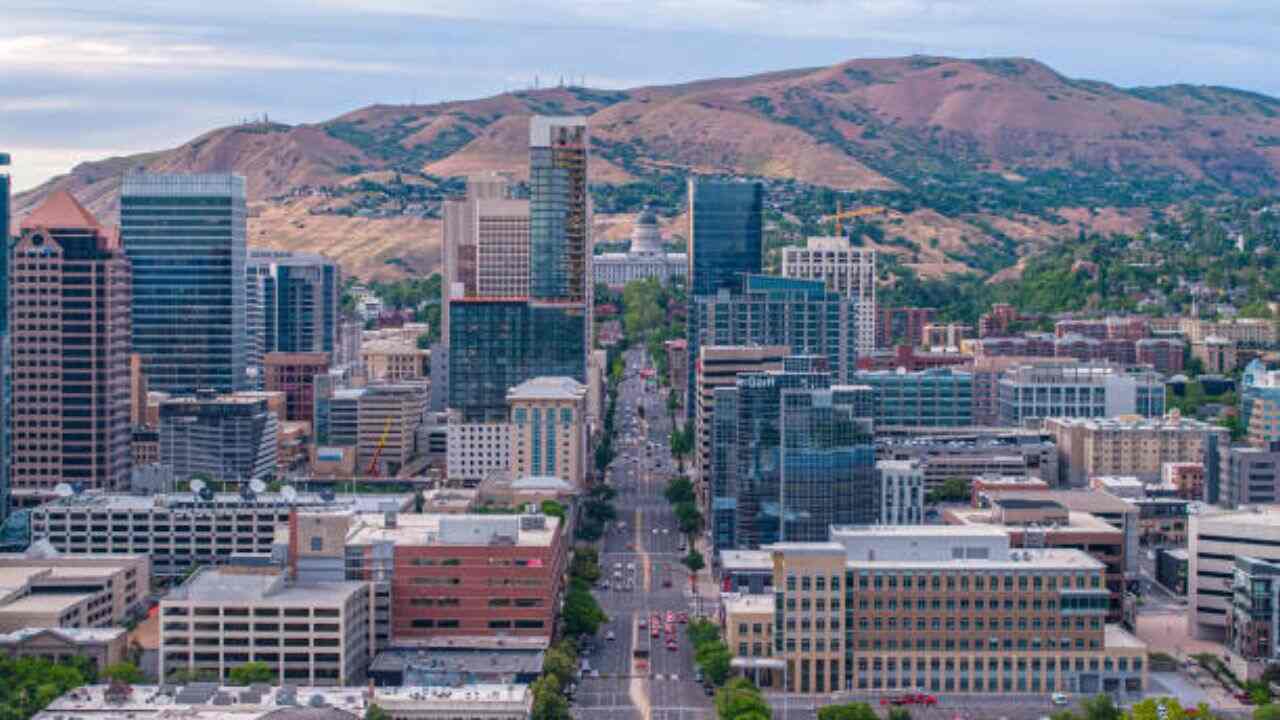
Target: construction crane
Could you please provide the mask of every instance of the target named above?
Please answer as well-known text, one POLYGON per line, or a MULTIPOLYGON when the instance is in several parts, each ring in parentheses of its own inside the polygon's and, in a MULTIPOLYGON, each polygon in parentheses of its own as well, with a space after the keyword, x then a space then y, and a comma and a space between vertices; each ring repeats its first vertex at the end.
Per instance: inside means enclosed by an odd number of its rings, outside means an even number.
POLYGON ((885 213, 889 212, 887 208, 878 206, 868 206, 843 212, 840 201, 837 201, 837 211, 834 215, 830 215, 823 218, 824 221, 831 220, 835 220, 835 234, 839 237, 843 237, 841 219, 850 219, 885 213))
POLYGON ((378 463, 383 450, 386 444, 392 424, 393 418, 388 418, 384 426, 384 428, 368 468, 367 475, 374 478, 379 477, 379 470, 378 463))

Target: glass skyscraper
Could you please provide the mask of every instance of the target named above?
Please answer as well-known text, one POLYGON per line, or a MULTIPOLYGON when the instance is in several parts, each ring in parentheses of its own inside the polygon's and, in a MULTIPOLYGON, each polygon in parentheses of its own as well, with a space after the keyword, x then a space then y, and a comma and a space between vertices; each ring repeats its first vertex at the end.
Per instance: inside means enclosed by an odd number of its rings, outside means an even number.
POLYGON ((8 328, 9 307, 8 302, 8 259, 11 240, 10 215, 11 187, 9 174, 3 171, 10 163, 10 154, 0 152, 0 238, 5 243, 0 250, 0 303, 4 304, 0 315, 0 522, 7 518, 10 505, 10 482, 9 477, 10 455, 10 352, 8 328))
POLYGON ((810 356, 786 357, 783 371, 741 374, 733 387, 717 388, 714 415, 715 452, 710 475, 712 497, 713 541, 717 548, 755 548, 774 542, 816 542, 828 540, 831 524, 871 523, 876 520, 874 448, 871 420, 860 416, 854 388, 833 385, 826 358, 810 356))
POLYGON ((733 182, 709 179, 691 178, 688 182, 691 230, 688 251, 688 284, 690 296, 712 295, 722 289, 737 290, 741 288, 741 274, 759 274, 762 269, 763 186, 757 182, 733 182))
POLYGON ((587 186, 587 118, 534 116, 530 126, 530 298, 547 301, 584 302, 588 300, 592 285, 587 186))
POLYGON ((249 253, 250 275, 262 284, 262 352, 334 352, 339 331, 340 279, 337 264, 319 254, 255 249, 249 253))
POLYGON ((133 338, 135 352, 141 355, 149 388, 174 394, 189 394, 205 388, 224 392, 249 388, 246 366, 246 206, 244 177, 222 174, 190 175, 128 174, 124 179, 121 200, 121 236, 133 269, 133 338))

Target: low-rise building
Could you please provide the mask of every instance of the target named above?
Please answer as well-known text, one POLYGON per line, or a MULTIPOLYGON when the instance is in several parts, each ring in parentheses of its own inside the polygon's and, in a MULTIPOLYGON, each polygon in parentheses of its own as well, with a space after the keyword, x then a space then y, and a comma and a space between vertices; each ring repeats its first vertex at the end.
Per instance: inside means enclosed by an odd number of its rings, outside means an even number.
POLYGON ((1166 463, 1181 463, 1216 464, 1214 454, 1229 447, 1229 432, 1221 426, 1183 417, 1175 411, 1161 418, 1126 416, 1103 418, 1069 417, 1055 417, 1044 420, 1044 430, 1052 436, 1058 449, 1060 475, 1063 484, 1082 488, 1090 477, 1128 474, 1144 481, 1160 480, 1166 463))
POLYGON ((950 478, 971 479, 989 476, 1016 477, 1039 477, 1052 486, 1057 486, 1058 462, 1057 450, 1049 435, 1034 431, 1006 428, 970 428, 944 434, 935 429, 933 434, 925 436, 912 435, 894 436, 880 433, 877 426, 876 455, 878 460, 915 460, 921 463, 924 471, 926 490, 932 490, 950 478))
POLYGON ((1213 374, 1231 374, 1238 367, 1238 352, 1235 342, 1219 336, 1208 336, 1201 341, 1192 343, 1191 348, 1192 356, 1200 360, 1205 372, 1213 374))
POLYGON ((1098 418, 1132 414, 1148 417, 1164 416, 1165 388, 1162 376, 1152 370, 1128 369, 1114 365, 1080 365, 1071 366, 1033 367, 1026 366, 1009 370, 999 383, 999 415, 1002 425, 1023 426, 1036 423, 1048 418, 1098 418))
POLYGON ((763 550, 748 550, 726 549, 719 552, 719 562, 721 570, 722 592, 727 593, 758 594, 771 593, 773 585, 773 562, 770 552, 763 550))
POLYGON ((1268 562, 1280 562, 1280 508, 1268 507, 1255 510, 1190 515, 1188 590, 1190 621, 1197 638, 1225 640, 1230 618, 1237 558, 1248 558, 1268 562))
POLYGON ((932 427, 964 427, 973 425, 973 375, 967 372, 944 369, 934 369, 911 373, 903 371, 859 371, 854 374, 853 383, 871 387, 873 395, 873 420, 877 426, 932 427))
POLYGON ((1275 504, 1280 501, 1280 441, 1265 448, 1246 446, 1231 447, 1223 457, 1222 481, 1218 501, 1225 508, 1236 508, 1247 505, 1275 504))
POLYGON ((1162 464, 1162 484, 1173 488, 1177 496, 1187 500, 1200 501, 1205 500, 1205 489, 1206 475, 1204 462, 1167 462, 1162 464))
POLYGON ((111 665, 127 660, 128 644, 128 631, 121 627, 95 628, 28 627, 0 635, 0 655, 6 655, 11 658, 47 658, 65 664, 77 659, 87 660, 91 668, 100 671, 111 665))
POLYGON ((167 720, 178 718, 202 720, 360 720, 375 704, 394 720, 528 720, 532 711, 533 696, 527 684, 471 684, 449 687, 410 687, 318 686, 221 686, 217 683, 191 683, 186 685, 136 686, 121 684, 83 686, 67 692, 35 716, 34 720, 113 720, 120 718, 167 720))
POLYGON ((452 418, 447 427, 447 442, 446 469, 449 481, 475 487, 493 472, 510 469, 512 426, 508 423, 464 423, 459 417, 455 423, 452 418))
POLYGON ((160 677, 166 678, 176 671, 208 672, 225 681, 234 668, 252 661, 266 663, 276 674, 276 684, 349 685, 363 682, 370 659, 371 587, 369 583, 340 580, 330 582, 296 583, 280 568, 265 566, 202 567, 160 601, 160 677))
POLYGON ((1270 661, 1280 657, 1280 562, 1271 561, 1243 556, 1235 559, 1230 589, 1229 617, 1226 628, 1227 644, 1236 654, 1248 660, 1270 661))
POLYGON ((515 685, 532 684, 541 675, 548 638, 500 636, 486 637, 448 637, 416 647, 386 649, 377 654, 369 668, 369 678, 377 687, 456 687, 468 684, 490 684, 515 685))
POLYGON ((905 524, 918 524, 923 522, 925 488, 923 467, 917 461, 884 460, 876 462, 876 472, 879 485, 878 489, 879 509, 877 517, 880 524, 892 525, 905 524))
MULTIPOLYGON (((128 553, 151 558, 148 572, 165 581, 184 575, 195 565, 226 563, 232 555, 271 553, 276 525, 288 522, 291 511, 313 509, 345 509, 376 513, 388 504, 403 508, 411 507, 413 495, 375 495, 363 494, 331 496, 308 492, 214 493, 206 497, 190 492, 156 494, 151 496, 90 492, 45 503, 31 511, 31 534, 62 553, 78 556, 86 554, 109 555, 116 558, 128 553)), ((148 589, 149 581, 141 584, 143 596, 148 589)))
POLYGON ((1146 689, 1146 646, 1117 626, 1105 624, 1108 600, 1102 564, 1077 549, 1013 550, 1005 533, 995 529, 976 529, 957 535, 954 527, 887 527, 833 529, 831 543, 780 543, 767 547, 774 561, 774 595, 725 596, 725 624, 735 672, 752 677, 759 686, 812 695, 845 692, 889 692, 913 690, 953 693, 1041 693, 1058 692, 1140 694, 1146 689))
POLYGON ((26 553, 0 555, 0 632, 7 633, 27 628, 101 628, 122 625, 144 613, 150 586, 150 561, 144 555, 59 554, 44 541, 37 541, 26 553))

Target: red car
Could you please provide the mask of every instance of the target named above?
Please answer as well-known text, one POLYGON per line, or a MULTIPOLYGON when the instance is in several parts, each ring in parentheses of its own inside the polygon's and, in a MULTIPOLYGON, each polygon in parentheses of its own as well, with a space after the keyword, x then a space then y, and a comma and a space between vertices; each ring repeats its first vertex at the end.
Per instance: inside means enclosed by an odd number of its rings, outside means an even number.
POLYGON ((680 612, 677 616, 677 621, 682 624, 685 624, 689 622, 689 616, 687 612, 680 612))
POLYGON ((675 641, 671 641, 666 644, 667 649, 670 651, 678 651, 679 647, 675 641))

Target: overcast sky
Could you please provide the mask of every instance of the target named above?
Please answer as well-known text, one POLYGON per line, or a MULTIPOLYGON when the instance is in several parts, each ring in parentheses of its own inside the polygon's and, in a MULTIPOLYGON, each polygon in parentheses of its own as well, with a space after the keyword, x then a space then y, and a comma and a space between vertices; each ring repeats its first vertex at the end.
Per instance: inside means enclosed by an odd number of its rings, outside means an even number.
POLYGON ((919 53, 968 57, 1021 56, 1042 60, 1064 74, 1132 86, 1181 82, 1227 85, 1280 96, 1280 3, 1271 0, 824 0, 284 0, 0 0, 0 151, 11 151, 16 188, 30 187, 87 159, 172 147, 212 128, 262 114, 289 123, 320 121, 363 105, 471 98, 573 76, 593 86, 614 88, 827 64, 854 58, 919 53))

